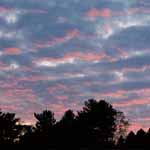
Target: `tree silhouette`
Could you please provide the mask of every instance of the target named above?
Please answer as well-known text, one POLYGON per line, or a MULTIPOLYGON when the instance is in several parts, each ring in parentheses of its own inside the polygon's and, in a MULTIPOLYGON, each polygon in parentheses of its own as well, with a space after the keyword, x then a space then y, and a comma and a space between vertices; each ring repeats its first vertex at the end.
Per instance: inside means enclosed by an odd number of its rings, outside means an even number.
POLYGON ((126 143, 125 137, 124 137, 121 135, 118 140, 117 143, 117 148, 121 149, 121 148, 125 146, 125 141, 126 143))
POLYGON ((147 138, 145 140, 146 144, 145 145, 150 148, 150 128, 149 128, 145 136, 147 138))
POLYGON ((116 119, 115 123, 116 129, 114 137, 114 139, 117 143, 119 139, 120 141, 122 138, 122 142, 124 138, 125 139, 129 125, 129 123, 125 116, 124 116, 123 112, 117 111, 116 119))
POLYGON ((29 125, 22 125, 22 136, 20 136, 19 144, 24 145, 34 145, 35 143, 35 139, 34 141, 35 135, 34 137, 35 132, 35 128, 33 126, 29 125))
POLYGON ((141 129, 137 131, 136 138, 136 143, 137 147, 145 147, 146 143, 146 134, 144 130, 142 129, 141 129))
POLYGON ((22 130, 21 125, 19 123, 19 118, 16 118, 14 113, 5 113, 0 111, 0 144, 13 144, 17 142, 21 134, 22 130))
POLYGON ((113 144, 114 144, 114 138, 116 131, 121 130, 122 127, 126 126, 124 119, 125 118, 120 116, 122 115, 123 117, 123 113, 121 113, 114 109, 110 104, 103 100, 97 101, 93 99, 89 99, 91 100, 86 101, 82 111, 78 112, 77 118, 79 129, 80 129, 79 136, 80 137, 86 141, 81 140, 82 142, 82 144, 91 143, 93 142, 93 145, 109 146, 113 144), (119 122, 118 120, 118 116, 121 118, 119 122), (120 125, 121 123, 121 127, 120 125), (118 128, 119 126, 119 130, 118 128))
POLYGON ((44 110, 43 112, 38 114, 36 113, 34 113, 34 115, 37 120, 35 127, 35 132, 33 133, 34 135, 33 143, 36 143, 40 145, 51 145, 54 143, 51 141, 53 138, 53 128, 56 121, 54 117, 54 113, 52 113, 52 112, 48 110, 44 110))
POLYGON ((64 114, 60 121, 58 122, 57 123, 55 127, 55 132, 56 136, 55 140, 56 138, 56 143, 60 143, 56 145, 58 145, 64 148, 65 148, 65 149, 70 147, 71 150, 73 144, 74 146, 75 144, 75 133, 74 135, 75 129, 75 115, 72 110, 67 110, 64 114))
POLYGON ((132 131, 128 134, 125 140, 125 141, 121 147, 121 149, 125 149, 123 148, 128 149, 149 149, 150 147, 149 131, 146 133, 143 129, 139 129, 136 134, 132 131))
POLYGON ((125 147, 131 147, 131 148, 135 147, 136 143, 136 136, 134 132, 132 131, 127 135, 126 140, 125 147))
POLYGON ((76 116, 72 110, 67 110, 59 121, 56 122, 53 112, 49 110, 45 110, 40 113, 34 113, 34 116, 37 120, 34 126, 21 125, 18 118, 15 118, 15 114, 9 113, 4 113, 0 112, 0 144, 13 144, 30 147, 32 146, 36 147, 39 146, 44 149, 90 149, 94 150, 106 148, 104 149, 111 149, 115 148, 124 149, 123 147, 128 148, 135 148, 138 144, 140 147, 144 147, 143 144, 148 145, 150 137, 150 130, 146 134, 142 129, 138 131, 136 135, 131 131, 126 138, 126 133, 128 125, 128 122, 125 117, 123 113, 113 108, 111 104, 108 103, 104 100, 97 101, 93 99, 89 99, 91 100, 86 101, 81 111, 78 111, 76 116))
POLYGON ((72 110, 67 110, 64 114, 64 115, 60 121, 60 123, 65 124, 63 125, 70 127, 68 126, 72 126, 75 120, 75 115, 72 110))
POLYGON ((44 110, 43 112, 39 114, 35 113, 34 114, 35 118, 37 119, 36 126, 36 130, 40 131, 41 132, 46 132, 54 125, 56 121, 54 117, 54 115, 51 111, 47 110, 44 110))

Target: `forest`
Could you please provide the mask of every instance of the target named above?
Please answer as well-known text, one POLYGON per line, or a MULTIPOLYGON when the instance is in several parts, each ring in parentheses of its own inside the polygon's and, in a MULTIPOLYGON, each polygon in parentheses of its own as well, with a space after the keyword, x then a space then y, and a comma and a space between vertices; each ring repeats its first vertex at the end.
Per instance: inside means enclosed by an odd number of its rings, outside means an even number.
POLYGON ((54 114, 51 110, 43 110, 42 112, 33 114, 36 119, 36 123, 33 125, 25 125, 21 124, 21 119, 16 117, 15 113, 6 112, 0 111, 0 146, 12 146, 25 148, 26 147, 41 147, 44 149, 55 150, 59 149, 82 150, 82 149, 87 150, 114 149, 126 150, 131 149, 150 149, 150 128, 147 132, 140 128, 135 134, 133 131, 127 131, 130 124, 128 120, 125 116, 123 112, 117 110, 110 104, 107 101, 103 100, 98 101, 93 99, 88 99, 90 100, 85 101, 83 108, 75 114, 72 110, 68 110, 65 112, 60 120, 56 120, 54 114))

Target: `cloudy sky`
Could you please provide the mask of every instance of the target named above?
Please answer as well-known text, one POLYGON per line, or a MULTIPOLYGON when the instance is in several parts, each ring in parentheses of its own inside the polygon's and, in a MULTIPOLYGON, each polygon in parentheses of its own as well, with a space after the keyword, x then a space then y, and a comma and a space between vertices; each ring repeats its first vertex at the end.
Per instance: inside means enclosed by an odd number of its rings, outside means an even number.
POLYGON ((29 123, 33 122, 33 112, 39 112, 45 109, 49 109, 55 112, 56 117, 60 118, 64 111, 70 108, 75 111, 80 109, 83 105, 84 101, 90 98, 101 99, 105 99, 112 104, 115 108, 124 112, 132 124, 131 129, 144 128, 150 127, 150 0, 58 0, 0 0, 0 107, 6 111, 15 112, 18 117, 22 117, 25 123, 29 123))

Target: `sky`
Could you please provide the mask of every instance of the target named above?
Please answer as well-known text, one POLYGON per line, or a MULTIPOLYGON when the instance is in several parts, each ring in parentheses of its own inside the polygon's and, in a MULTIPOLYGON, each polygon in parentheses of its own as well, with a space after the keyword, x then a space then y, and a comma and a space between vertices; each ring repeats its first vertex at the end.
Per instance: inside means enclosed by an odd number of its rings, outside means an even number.
POLYGON ((33 115, 34 112, 40 112, 45 109, 49 109, 55 112, 56 118, 60 118, 67 109, 71 109, 76 111, 81 109, 85 100, 92 98, 99 100, 104 99, 111 103, 116 109, 124 112, 132 125, 130 127, 131 130, 136 130, 141 127, 147 129, 150 125, 150 0, 59 0, 0 0, 0 107, 2 110, 16 113, 17 117, 21 117, 23 122, 27 124, 35 122, 33 115))

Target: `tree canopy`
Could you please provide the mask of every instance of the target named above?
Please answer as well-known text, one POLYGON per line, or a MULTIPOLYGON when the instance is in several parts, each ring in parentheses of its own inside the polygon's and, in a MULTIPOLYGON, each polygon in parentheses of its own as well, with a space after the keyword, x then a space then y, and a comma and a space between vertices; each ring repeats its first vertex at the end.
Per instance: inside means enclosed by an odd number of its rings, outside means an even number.
POLYGON ((15 117, 15 113, 4 112, 0 111, 0 145, 6 145, 10 144, 24 146, 41 146, 45 149, 47 147, 55 149, 82 149, 80 148, 90 149, 105 148, 110 149, 119 148, 117 149, 143 148, 150 147, 150 129, 146 132, 141 128, 136 134, 132 131, 127 134, 127 130, 129 125, 128 121, 124 115, 124 113, 115 109, 111 104, 104 100, 96 101, 98 100, 90 99, 87 101, 85 101, 83 108, 79 111, 75 113, 73 110, 67 110, 64 114, 60 120, 56 120, 54 114, 51 110, 44 110, 39 113, 34 113, 34 118, 35 116, 36 121, 35 125, 24 125, 20 123, 20 119, 15 117))

